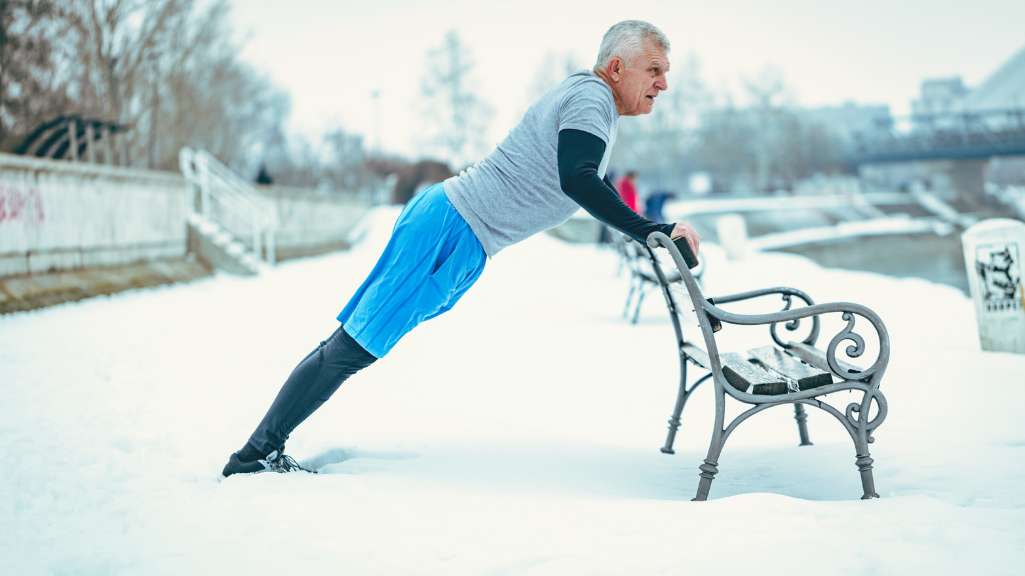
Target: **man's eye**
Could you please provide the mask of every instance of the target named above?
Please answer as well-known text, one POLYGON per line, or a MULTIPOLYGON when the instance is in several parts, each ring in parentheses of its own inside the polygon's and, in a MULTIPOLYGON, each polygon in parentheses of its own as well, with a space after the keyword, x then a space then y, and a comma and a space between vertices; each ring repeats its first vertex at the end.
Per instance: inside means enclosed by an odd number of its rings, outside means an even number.
POLYGON ((656 67, 652 69, 652 72, 657 76, 661 74, 661 69, 657 67, 656 67))

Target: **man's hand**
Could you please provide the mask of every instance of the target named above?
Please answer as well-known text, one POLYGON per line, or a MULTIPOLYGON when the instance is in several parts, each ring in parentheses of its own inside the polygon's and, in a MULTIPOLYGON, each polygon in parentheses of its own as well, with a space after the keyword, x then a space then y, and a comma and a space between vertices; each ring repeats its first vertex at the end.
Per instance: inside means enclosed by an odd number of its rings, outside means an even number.
POLYGON ((671 241, 681 237, 685 237, 695 256, 697 256, 699 252, 699 246, 701 238, 699 234, 694 229, 689 222, 676 222, 671 237, 671 241))

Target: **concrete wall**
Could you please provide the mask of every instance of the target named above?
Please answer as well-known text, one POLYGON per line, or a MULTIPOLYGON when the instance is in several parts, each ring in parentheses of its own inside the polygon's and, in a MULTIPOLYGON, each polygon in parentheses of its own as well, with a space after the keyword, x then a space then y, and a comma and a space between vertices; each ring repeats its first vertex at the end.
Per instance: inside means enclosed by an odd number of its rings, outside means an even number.
MULTIPOLYGON (((29 158, 0 153, 0 277, 123 265, 147 261, 184 258, 187 250, 187 225, 188 203, 194 201, 195 189, 179 174, 29 158)), ((328 193, 277 186, 257 186, 257 191, 268 199, 278 212, 279 228, 275 239, 279 260, 348 247, 347 234, 372 205, 370 199, 350 194, 328 193)))
POLYGON ((115 266, 150 260, 184 257, 186 250, 186 199, 190 189, 183 177, 178 174, 29 158, 0 153, 0 277, 103 266, 115 266))
POLYGON ((278 219, 278 229, 274 239, 279 260, 329 251, 348 247, 347 236, 350 231, 371 206, 371 199, 353 194, 315 191, 281 186, 256 186, 257 190, 276 207, 278 219))

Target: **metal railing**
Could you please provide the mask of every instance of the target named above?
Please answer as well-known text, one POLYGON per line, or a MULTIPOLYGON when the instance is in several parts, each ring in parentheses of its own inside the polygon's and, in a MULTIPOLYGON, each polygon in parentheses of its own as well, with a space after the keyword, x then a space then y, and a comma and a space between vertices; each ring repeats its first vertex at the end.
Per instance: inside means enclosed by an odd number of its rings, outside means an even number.
POLYGON ((944 159, 983 159, 995 156, 1020 155, 1025 154, 1025 108, 965 111, 931 114, 921 114, 893 119, 892 129, 883 135, 878 135, 855 142, 850 157, 855 163, 886 162, 944 159))
POLYGON ((203 150, 195 151, 185 146, 179 153, 180 167, 183 174, 199 191, 198 201, 190 202, 190 209, 208 220, 215 222, 232 234, 250 250, 256 259, 271 265, 275 264, 275 234, 277 227, 276 211, 268 201, 257 193, 254 187, 217 160, 214 156, 203 150))

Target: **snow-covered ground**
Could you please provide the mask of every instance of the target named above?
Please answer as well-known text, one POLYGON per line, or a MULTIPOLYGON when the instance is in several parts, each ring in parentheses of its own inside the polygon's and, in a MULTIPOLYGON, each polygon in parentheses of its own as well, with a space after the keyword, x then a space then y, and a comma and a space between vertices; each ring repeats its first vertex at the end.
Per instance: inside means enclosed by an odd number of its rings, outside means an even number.
MULTIPOLYGON (((927 282, 824 269, 795 255, 759 254, 742 263, 726 262, 714 245, 704 247, 709 295, 774 285, 802 287, 820 302, 853 301, 869 305, 885 319, 892 338, 892 362, 882 385, 891 409, 872 446, 879 500, 862 501, 853 447, 839 423, 811 409, 809 424, 814 447, 800 447, 792 410, 774 409, 743 424, 724 449, 708 502, 692 502, 711 429, 712 388, 699 389, 687 407, 673 457, 660 453, 679 378, 672 329, 659 294, 650 293, 637 326, 620 318, 628 284, 611 252, 539 235, 500 254, 455 310, 416 329, 385 359, 355 377, 291 436, 288 452, 321 474, 263 475, 215 480, 228 455, 242 446, 294 364, 337 327, 334 317, 377 258, 395 212, 379 211, 362 244, 352 251, 283 264, 259 278, 216 277, 191 284, 136 291, 0 318, 0 574, 361 574, 524 575, 625 574, 1022 574, 1025 568, 1025 356, 980 352, 971 302, 956 289, 927 282)), ((738 349, 765 343, 767 329, 726 326, 722 339, 738 349)), ((775 312, 781 303, 771 298, 760 309, 775 312)))

